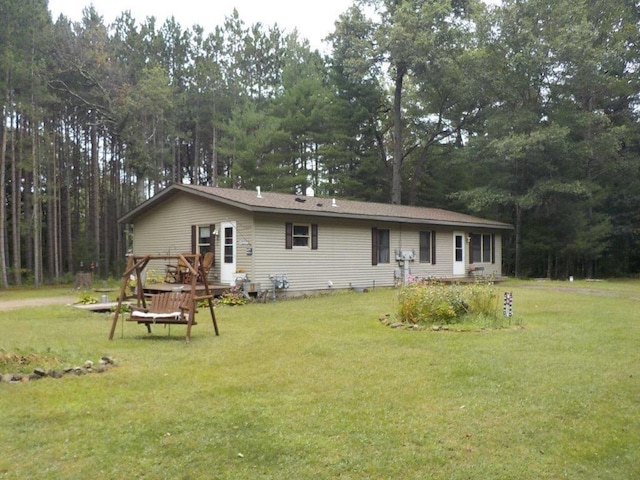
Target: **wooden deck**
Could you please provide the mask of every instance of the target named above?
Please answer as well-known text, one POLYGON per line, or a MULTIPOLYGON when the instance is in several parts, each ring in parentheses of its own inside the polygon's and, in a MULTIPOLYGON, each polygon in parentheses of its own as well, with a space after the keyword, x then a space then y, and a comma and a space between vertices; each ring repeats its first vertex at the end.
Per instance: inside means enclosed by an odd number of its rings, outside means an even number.
MULTIPOLYGON (((151 295, 165 292, 178 291, 188 292, 192 287, 188 284, 164 283, 159 283, 155 284, 144 285, 144 295, 151 295)), ((209 284, 209 290, 214 297, 219 296, 231 287, 229 285, 215 284, 209 284)), ((206 290, 204 284, 200 283, 195 286, 195 294, 198 296, 206 294, 206 290)))
POLYGON ((435 281, 447 284, 454 284, 487 283, 500 283, 504 282, 509 278, 505 277, 495 277, 480 275, 470 275, 463 277, 437 278, 433 279, 435 281))
MULTIPOLYGON (((118 302, 100 302, 102 303, 88 304, 74 304, 73 307, 81 309, 96 312, 108 312, 113 311, 118 304, 118 302)), ((122 305, 130 305, 131 302, 122 302, 122 305)))

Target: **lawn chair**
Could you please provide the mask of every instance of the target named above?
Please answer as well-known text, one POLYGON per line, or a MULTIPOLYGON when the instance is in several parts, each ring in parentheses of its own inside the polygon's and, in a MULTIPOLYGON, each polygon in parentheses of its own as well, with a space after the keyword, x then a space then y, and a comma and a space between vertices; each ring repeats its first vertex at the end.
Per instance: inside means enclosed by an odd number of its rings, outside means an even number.
MULTIPOLYGON (((165 280, 168 283, 186 283, 185 278, 189 272, 188 266, 186 262, 180 258, 179 258, 176 266, 172 264, 166 265, 165 280)), ((188 252, 182 255, 190 255, 188 252)))

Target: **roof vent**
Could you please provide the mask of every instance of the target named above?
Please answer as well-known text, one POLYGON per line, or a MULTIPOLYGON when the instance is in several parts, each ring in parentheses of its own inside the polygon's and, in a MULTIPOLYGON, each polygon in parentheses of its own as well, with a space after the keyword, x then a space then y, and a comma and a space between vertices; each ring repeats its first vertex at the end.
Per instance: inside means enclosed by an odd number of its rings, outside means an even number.
POLYGON ((261 187, 259 186, 256 187, 257 191, 257 198, 262 198, 261 189, 261 187))
POLYGON ((332 200, 332 207, 337 207, 336 199, 334 197, 332 200))

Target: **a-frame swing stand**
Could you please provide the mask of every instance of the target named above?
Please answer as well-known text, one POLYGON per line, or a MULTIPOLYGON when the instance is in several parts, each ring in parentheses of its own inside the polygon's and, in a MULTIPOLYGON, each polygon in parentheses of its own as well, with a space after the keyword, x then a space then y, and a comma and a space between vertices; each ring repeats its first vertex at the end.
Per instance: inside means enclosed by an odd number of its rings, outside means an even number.
MULTIPOLYGON (((122 276, 121 286, 108 340, 113 339, 117 324, 122 308, 122 303, 126 298, 126 289, 132 274, 136 277, 136 294, 137 304, 131 308, 137 311, 149 312, 142 282, 142 273, 150 260, 176 260, 180 265, 184 265, 188 272, 187 276, 190 280, 190 292, 170 292, 156 295, 156 305, 166 305, 172 302, 179 302, 170 308, 173 312, 157 312, 148 313, 144 316, 133 319, 139 323, 144 323, 150 333, 150 325, 155 323, 170 324, 179 324, 187 326, 186 341, 190 341, 191 326, 195 324, 194 319, 198 301, 206 300, 211 316, 216 336, 219 335, 212 299, 213 298, 202 263, 202 258, 200 254, 179 254, 175 255, 129 255, 126 268, 122 276), (202 281, 205 291, 204 295, 197 295, 196 285, 199 277, 202 281), (166 295, 167 299, 159 298, 166 295)), ((152 298, 152 308, 154 303, 154 298, 152 298)))

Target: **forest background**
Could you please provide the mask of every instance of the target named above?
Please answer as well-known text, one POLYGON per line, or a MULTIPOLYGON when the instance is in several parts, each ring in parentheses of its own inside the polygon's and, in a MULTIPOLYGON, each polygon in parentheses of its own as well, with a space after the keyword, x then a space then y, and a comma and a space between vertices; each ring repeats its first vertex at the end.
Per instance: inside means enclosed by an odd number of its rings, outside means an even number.
POLYGON ((159 25, 152 16, 139 23, 126 11, 110 25, 90 6, 80 22, 51 17, 46 0, 0 0, 0 199, 0 282, 3 286, 68 281, 75 272, 92 265, 100 277, 121 272, 131 235, 116 219, 172 182, 299 193, 312 186, 317 195, 445 208, 512 223, 515 230, 506 243, 503 272, 521 277, 628 276, 640 271, 640 131, 639 126, 640 2, 629 0, 507 0, 495 7, 473 0, 356 0, 336 21, 327 55, 313 49, 296 31, 287 33, 275 25, 245 24, 235 11, 209 34, 198 24, 185 28, 172 18, 159 25))

